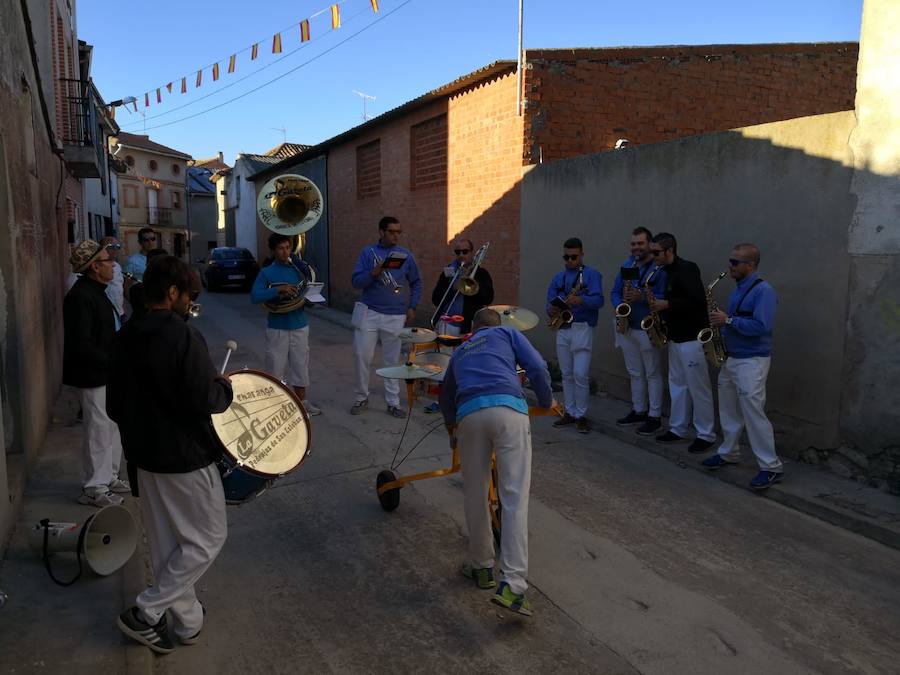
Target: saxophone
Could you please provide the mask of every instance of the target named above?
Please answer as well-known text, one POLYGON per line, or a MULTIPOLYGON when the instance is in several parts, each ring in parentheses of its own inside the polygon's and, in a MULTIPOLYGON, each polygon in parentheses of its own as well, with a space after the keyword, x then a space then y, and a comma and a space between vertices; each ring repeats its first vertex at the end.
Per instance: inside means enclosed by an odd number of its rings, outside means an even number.
MULTIPOLYGON (((666 346, 668 342, 667 332, 665 324, 662 320, 658 312, 651 310, 650 314, 643 318, 640 325, 641 329, 646 332, 650 342, 654 348, 662 348, 666 346)), ((661 265, 657 265, 647 279, 645 283, 645 290, 647 303, 651 305, 655 298, 651 289, 651 282, 656 273, 661 269, 661 265)))
MULTIPOLYGON (((572 323, 573 319, 573 313, 569 308, 561 311, 555 316, 551 317, 546 325, 552 330, 558 330, 564 325, 572 323)), ((570 304, 572 298, 578 295, 584 289, 583 276, 584 264, 579 268, 579 272, 575 283, 564 301, 567 306, 570 304)))
MULTIPOLYGON (((727 359, 727 354, 724 341, 720 327, 706 327, 699 332, 697 338, 701 345, 709 363, 717 368, 721 367, 727 359)), ((707 313, 720 310, 712 292, 717 283, 726 275, 728 271, 722 271, 706 288, 707 313)))
MULTIPOLYGON (((627 302, 622 302, 615 307, 616 327, 616 331, 621 334, 626 334, 629 330, 629 317, 632 310, 631 305, 627 302)), ((632 287, 631 281, 627 280, 625 283, 625 289, 629 291, 632 287)), ((636 267, 638 263, 635 258, 631 267, 636 267)))

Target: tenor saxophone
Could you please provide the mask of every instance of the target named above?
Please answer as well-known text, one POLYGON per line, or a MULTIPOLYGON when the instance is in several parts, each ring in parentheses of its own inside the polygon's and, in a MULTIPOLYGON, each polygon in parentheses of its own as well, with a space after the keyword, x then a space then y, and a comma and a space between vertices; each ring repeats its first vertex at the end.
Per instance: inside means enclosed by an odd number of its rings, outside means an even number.
MULTIPOLYGON (((640 325, 641 329, 645 331, 651 344, 655 348, 663 348, 668 344, 667 329, 658 312, 651 310, 650 314, 643 318, 640 325)), ((647 279, 645 283, 645 292, 648 305, 652 305, 655 298, 651 288, 651 282, 656 273, 661 269, 661 265, 657 265, 647 279)))
MULTIPOLYGON (((702 329, 698 334, 697 339, 701 344, 707 360, 711 365, 717 368, 721 367, 727 359, 727 354, 724 341, 720 327, 713 326, 702 329)), ((712 292, 717 283, 726 275, 728 271, 722 271, 706 288, 706 296, 707 312, 711 313, 720 310, 712 292)))
MULTIPOLYGON (((564 325, 572 323, 574 316, 571 309, 560 310, 558 314, 550 318, 546 325, 552 330, 558 330, 564 325)), ((579 273, 575 283, 569 293, 566 297, 564 303, 569 306, 572 299, 584 289, 583 276, 584 264, 579 269, 579 273)))

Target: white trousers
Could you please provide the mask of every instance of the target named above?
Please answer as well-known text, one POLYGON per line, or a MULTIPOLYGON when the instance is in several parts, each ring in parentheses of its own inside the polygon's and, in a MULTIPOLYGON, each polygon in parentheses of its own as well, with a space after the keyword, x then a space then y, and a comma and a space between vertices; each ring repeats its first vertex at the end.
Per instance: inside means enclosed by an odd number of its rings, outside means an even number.
POLYGON ((122 455, 122 449, 119 430, 115 422, 110 419, 106 411, 106 386, 92 388, 78 388, 83 415, 83 440, 82 444, 83 466, 85 476, 84 491, 93 494, 103 494, 108 492, 111 481, 118 478, 122 455))
POLYGON ((266 352, 265 357, 266 371, 288 385, 295 387, 309 387, 309 381, 308 368, 309 364, 309 326, 297 329, 289 330, 266 328, 266 352))
POLYGON ((761 469, 777 472, 783 471, 783 465, 776 452, 773 428, 765 413, 766 383, 771 361, 771 357, 759 357, 741 358, 729 357, 723 365, 718 376, 719 407, 720 419, 724 439, 717 453, 729 461, 740 461, 739 441, 741 432, 745 427, 751 448, 761 469))
POLYGON ((616 343, 622 350, 626 369, 630 377, 632 404, 633 410, 638 413, 648 413, 650 417, 660 418, 663 399, 663 379, 661 371, 662 350, 652 347, 646 332, 640 329, 630 328, 625 334, 616 333, 616 343))
MULTIPOLYGON (((379 339, 381 340, 383 361, 384 366, 393 366, 401 364, 401 342, 398 334, 405 324, 405 315, 393 315, 381 314, 367 307, 363 316, 359 317, 359 325, 355 328, 353 343, 356 371, 356 380, 355 395, 357 401, 367 400, 369 393, 370 365, 373 359, 375 347, 379 339)), ((384 379, 385 400, 388 406, 399 406, 400 382, 396 379, 384 379)))
POLYGON ((561 329, 557 331, 556 343, 557 353, 562 380, 566 413, 576 418, 585 417, 587 413, 589 397, 589 376, 594 328, 583 322, 576 322, 568 329, 561 329))
POLYGON ((670 430, 679 436, 686 437, 693 417, 693 425, 698 438, 712 442, 716 441, 714 407, 707 364, 701 344, 696 340, 690 340, 682 343, 669 342, 669 375, 668 382, 671 401, 670 430))
POLYGON ((136 603, 147 622, 155 625, 168 609, 172 615, 174 633, 181 638, 193 637, 203 627, 203 611, 195 593, 194 586, 210 566, 224 545, 227 535, 226 505, 219 471, 214 463, 204 468, 187 473, 161 474, 138 470, 141 514, 149 546, 155 584, 139 594, 136 603))
POLYGON ((488 501, 488 486, 492 454, 496 454, 501 512, 500 578, 509 584, 511 591, 517 594, 524 593, 527 588, 528 548, 528 509, 531 473, 531 435, 529 417, 508 407, 499 406, 481 409, 466 416, 460 421, 457 433, 464 487, 464 508, 469 537, 469 556, 471 564, 477 568, 494 567, 494 550, 488 501))

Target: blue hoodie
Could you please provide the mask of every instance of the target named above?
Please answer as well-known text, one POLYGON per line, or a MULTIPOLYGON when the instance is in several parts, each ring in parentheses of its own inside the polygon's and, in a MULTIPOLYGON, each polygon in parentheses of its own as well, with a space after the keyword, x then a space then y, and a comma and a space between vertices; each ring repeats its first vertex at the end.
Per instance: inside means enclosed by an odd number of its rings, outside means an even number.
POLYGON ((465 342, 456 349, 447 368, 440 394, 440 405, 446 424, 455 424, 466 415, 487 407, 505 406, 526 414, 528 409, 516 369, 516 363, 524 369, 538 398, 539 405, 549 408, 553 401, 550 378, 545 361, 522 333, 508 327, 484 327, 479 329, 465 342))
POLYGON ((363 249, 358 259, 352 275, 352 286, 363 291, 360 301, 375 312, 390 315, 404 315, 408 309, 415 309, 421 297, 422 283, 417 265, 410 251, 399 246, 383 246, 380 242, 363 249), (402 289, 400 293, 394 293, 392 287, 383 283, 381 275, 373 278, 370 271, 376 266, 373 251, 382 262, 392 252, 407 253, 407 258, 399 269, 387 271, 402 289))

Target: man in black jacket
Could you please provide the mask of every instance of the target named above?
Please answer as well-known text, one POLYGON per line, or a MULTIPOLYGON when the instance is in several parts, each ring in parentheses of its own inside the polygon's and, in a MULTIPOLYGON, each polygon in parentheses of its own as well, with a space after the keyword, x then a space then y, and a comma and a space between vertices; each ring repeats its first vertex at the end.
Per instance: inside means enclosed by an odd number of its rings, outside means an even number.
POLYGON ((670 443, 686 440, 692 416, 696 437, 687 450, 696 453, 707 451, 716 440, 713 401, 709 375, 702 347, 697 338, 700 331, 709 325, 705 289, 698 266, 677 256, 677 241, 670 233, 659 233, 652 240, 650 251, 656 263, 662 266, 667 275, 665 299, 655 299, 651 306, 652 311, 658 311, 667 328, 669 369, 668 380, 671 403, 669 431, 657 437, 657 442, 670 443))
POLYGON ((130 321, 117 336, 113 349, 108 405, 109 415, 119 423, 126 459, 137 466, 141 511, 156 583, 139 594, 135 605, 117 619, 122 632, 161 654, 174 650, 167 633, 166 612, 172 613, 175 634, 183 644, 195 643, 203 625, 203 610, 193 587, 210 566, 225 543, 227 532, 224 492, 216 462, 223 454, 213 432, 210 415, 226 411, 233 397, 230 381, 218 374, 211 361, 205 341, 185 320, 191 303, 192 273, 187 264, 167 255, 148 265, 143 281, 149 311, 146 316, 130 321), (140 378, 135 376, 136 364, 140 364, 140 378))
POLYGON ((122 503, 122 498, 117 494, 130 492, 130 485, 118 477, 122 453, 119 430, 107 414, 106 406, 110 348, 120 320, 118 312, 105 291, 113 276, 114 256, 104 247, 92 240, 87 240, 75 247, 70 260, 73 272, 81 275, 65 297, 63 305, 64 331, 63 383, 78 389, 83 416, 83 463, 85 478, 82 494, 78 499, 79 503, 99 507, 122 503))
MULTIPOLYGON (((471 269, 475 252, 471 239, 457 238, 453 243, 453 250, 456 257, 442 272, 437 281, 432 294, 432 302, 437 309, 434 324, 438 331, 445 334, 458 335, 470 332, 472 319, 477 311, 493 302, 494 294, 492 278, 486 269, 481 265, 475 273, 474 278, 478 285, 478 292, 470 296, 458 292, 450 284, 460 266, 471 269), (442 320, 443 316, 463 316, 462 321, 442 320)), ((464 270, 457 278, 457 280, 468 273, 464 270)))

